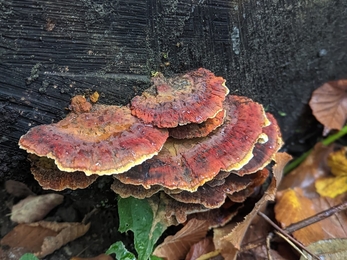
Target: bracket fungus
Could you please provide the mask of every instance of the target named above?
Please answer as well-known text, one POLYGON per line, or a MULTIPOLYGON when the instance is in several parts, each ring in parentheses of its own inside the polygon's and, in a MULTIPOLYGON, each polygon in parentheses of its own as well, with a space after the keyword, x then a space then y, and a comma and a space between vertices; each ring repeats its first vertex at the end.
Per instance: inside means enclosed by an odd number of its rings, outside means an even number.
MULTIPOLYGON (((208 70, 201 68, 179 76, 168 78, 159 73, 152 79, 152 86, 141 95, 134 97, 129 105, 124 107, 90 104, 83 96, 76 96, 70 105, 71 113, 58 123, 34 127, 20 139, 19 146, 43 159, 32 159, 32 172, 41 185, 45 188, 60 190, 64 188, 78 188, 77 182, 82 181, 81 188, 85 187, 91 183, 100 175, 113 175, 114 181, 111 188, 122 197, 157 198, 166 203, 167 218, 174 218, 177 224, 184 222, 189 214, 212 211, 228 203, 233 205, 244 201, 263 183, 270 174, 266 167, 283 144, 279 127, 274 117, 265 111, 262 105, 242 96, 228 95, 229 91, 222 77, 218 77, 208 70), (52 183, 57 176, 62 179, 60 183, 52 183), (56 163, 47 168, 46 160, 56 163)), ((210 215, 205 213, 200 216, 210 215)))
POLYGON ((82 171, 87 175, 97 174, 102 175, 118 174, 126 171, 135 165, 139 164, 155 155, 160 151, 168 136, 168 131, 165 129, 159 129, 143 123, 137 118, 132 115, 128 107, 97 105, 93 105, 90 111, 79 113, 71 112, 62 120, 57 123, 48 125, 42 125, 31 128, 28 133, 21 137, 19 141, 19 147, 28 151, 41 157, 47 157, 53 159, 60 170, 68 172, 82 171))
POLYGON ((166 78, 159 72, 152 80, 152 86, 144 92, 141 96, 137 96, 132 99, 131 104, 132 114, 143 120, 145 123, 149 123, 162 128, 172 128, 181 125, 185 125, 191 123, 201 123, 205 121, 209 118, 215 117, 218 112, 222 110, 225 97, 230 91, 225 85, 225 80, 221 77, 216 77, 211 71, 201 68, 182 75, 171 78, 166 78))
POLYGON ((269 124, 262 106, 245 97, 233 96, 228 96, 224 103, 224 108, 227 114, 223 125, 218 128, 206 137, 180 140, 169 138, 158 155, 157 155, 138 166, 121 175, 114 177, 126 184, 139 185, 149 188, 153 185, 160 185, 169 189, 178 189, 190 191, 196 191, 198 187, 211 180, 222 170, 226 171, 239 170, 250 161, 253 156, 252 152, 255 145, 259 140, 267 138, 262 129, 269 124))

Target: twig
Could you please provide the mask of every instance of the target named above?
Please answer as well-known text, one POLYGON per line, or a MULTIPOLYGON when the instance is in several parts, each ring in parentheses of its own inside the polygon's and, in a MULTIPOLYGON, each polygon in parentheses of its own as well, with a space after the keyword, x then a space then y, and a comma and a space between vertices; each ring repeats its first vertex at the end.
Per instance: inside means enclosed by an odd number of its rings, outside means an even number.
MULTIPOLYGON (((310 149, 310 150, 304 153, 299 157, 293 160, 293 161, 286 165, 286 166, 284 169, 283 174, 285 175, 287 174, 294 169, 305 160, 312 151, 314 149, 310 149)), ((327 146, 332 143, 334 142, 346 134, 347 134, 347 125, 346 125, 338 132, 329 136, 321 141, 323 145, 327 146)))
POLYGON ((275 230, 274 233, 283 239, 288 243, 297 251, 298 251, 298 253, 306 259, 308 259, 307 257, 299 247, 298 247, 291 241, 285 236, 281 233, 275 230))
POLYGON ((289 233, 292 233, 298 230, 313 224, 331 216, 346 209, 347 209, 347 200, 346 202, 330 208, 315 215, 301 221, 295 223, 289 226, 285 229, 284 230, 289 233))
POLYGON ((273 237, 273 233, 271 231, 266 238, 266 242, 267 254, 269 260, 272 260, 271 251, 271 241, 273 237))
POLYGON ((301 248, 309 254, 314 258, 318 260, 320 259, 314 254, 307 249, 300 243, 296 240, 287 234, 287 232, 274 223, 274 222, 263 213, 262 212, 258 212, 258 216, 259 215, 262 217, 272 226, 279 232, 283 235, 289 240, 295 244, 299 247, 301 248))
MULTIPOLYGON (((305 227, 320 221, 344 210, 347 209, 347 200, 346 202, 330 208, 315 215, 301 221, 295 223, 291 225, 284 229, 284 231, 288 232, 289 234, 294 232, 305 227)), ((239 251, 245 251, 250 250, 259 246, 263 244, 265 237, 260 238, 250 242, 243 246, 241 250, 239 251)))

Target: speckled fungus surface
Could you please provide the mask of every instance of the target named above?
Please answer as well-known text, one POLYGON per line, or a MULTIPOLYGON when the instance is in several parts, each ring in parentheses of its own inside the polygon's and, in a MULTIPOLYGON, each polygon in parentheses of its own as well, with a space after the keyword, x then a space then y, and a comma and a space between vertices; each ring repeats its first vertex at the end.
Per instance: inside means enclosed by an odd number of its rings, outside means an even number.
POLYGON ((254 147, 258 140, 266 137, 263 133, 263 127, 267 125, 268 121, 266 117, 262 106, 254 102, 247 98, 235 96, 228 96, 224 103, 224 107, 227 115, 224 124, 206 137, 202 138, 186 139, 182 140, 168 139, 163 148, 158 155, 123 174, 115 177, 125 184, 142 185, 146 188, 150 188, 153 185, 160 185, 169 189, 178 189, 190 191, 196 191, 197 188, 213 178, 222 170, 229 171, 234 170, 238 170, 250 161, 253 156, 252 152, 254 147))
POLYGON ((179 139, 188 139, 200 137, 205 137, 213 131, 224 123, 225 117, 226 116, 226 112, 224 109, 217 113, 217 115, 213 118, 208 118, 206 121, 199 124, 193 123, 181 126, 178 126, 174 128, 169 128, 169 135, 174 138, 179 139))
POLYGON ((30 153, 36 154, 41 157, 47 157, 53 159, 60 170, 67 172, 82 171, 87 175, 97 174, 102 175, 118 174, 126 171, 135 165, 139 164, 157 154, 161 149, 168 136, 168 131, 165 129, 158 129, 150 125, 145 124, 131 114, 130 109, 126 107, 99 105, 94 105, 88 112, 78 113, 72 112, 68 114, 66 118, 57 123, 48 125, 41 125, 30 129, 28 133, 21 137, 19 143, 20 147, 30 153))
POLYGON ((228 88, 224 85, 225 81, 222 77, 216 77, 213 73, 206 69, 200 68, 200 69, 189 72, 181 76, 170 78, 166 78, 159 72, 152 80, 152 86, 148 89, 140 96, 134 97, 131 102, 131 109, 133 114, 147 123, 152 124, 161 128, 170 128, 191 123, 201 123, 205 121, 209 118, 215 117, 218 112, 222 110, 225 97, 229 92, 228 88))

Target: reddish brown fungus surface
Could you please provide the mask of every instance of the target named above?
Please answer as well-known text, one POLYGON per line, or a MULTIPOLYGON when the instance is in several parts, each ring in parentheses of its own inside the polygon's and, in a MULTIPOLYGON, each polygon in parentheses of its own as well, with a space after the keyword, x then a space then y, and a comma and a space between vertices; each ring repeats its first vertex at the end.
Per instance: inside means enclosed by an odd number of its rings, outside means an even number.
POLYGON ((268 141, 265 143, 257 143, 253 150, 253 158, 241 169, 233 172, 236 174, 242 176, 246 174, 250 174, 255 172, 263 168, 270 163, 277 151, 282 147, 283 143, 281 135, 280 129, 275 118, 269 113, 265 114, 271 123, 271 124, 263 129, 263 133, 265 133, 268 137, 268 141))
POLYGON ((206 137, 202 138, 179 140, 169 138, 158 155, 125 173, 114 177, 126 184, 141 185, 148 189, 153 185, 160 185, 169 189, 177 189, 190 191, 194 191, 206 182, 212 179, 218 174, 220 170, 238 170, 244 166, 252 157, 252 151, 255 144, 263 135, 263 127, 268 124, 263 107, 259 104, 245 97, 233 96, 228 96, 224 104, 227 115, 224 124, 206 137))
POLYGON ((152 78, 152 86, 144 92, 141 96, 137 96, 132 99, 131 104, 132 114, 143 120, 146 123, 150 123, 161 128, 171 128, 191 123, 201 123, 205 121, 209 118, 215 117, 218 112, 222 110, 224 100, 229 91, 227 87, 224 85, 225 81, 222 77, 216 77, 213 73, 205 69, 201 68, 197 70, 189 72, 183 75, 170 78, 166 78, 160 73, 156 76, 152 78))
POLYGON ((28 152, 43 157, 54 159, 56 164, 61 171, 71 172, 78 171, 82 171, 89 175, 93 174, 104 175, 122 173, 150 158, 159 152, 168 136, 168 131, 165 129, 158 129, 150 125, 145 124, 131 114, 130 109, 126 107, 99 105, 94 105, 89 112, 77 114, 73 113, 68 114, 66 118, 57 123, 48 125, 40 125, 29 130, 28 133, 21 137, 19 142, 19 146, 28 152))
POLYGON ((227 195, 244 190, 248 187, 252 186, 253 187, 261 185, 265 180, 268 176, 269 172, 267 171, 259 171, 253 174, 241 177, 233 174, 229 175, 225 180, 224 184, 218 186, 212 187, 206 184, 198 188, 196 192, 181 191, 181 193, 173 194, 168 194, 174 199, 181 202, 188 203, 201 204, 207 208, 217 208, 221 206, 225 201, 227 195))
POLYGON ((53 160, 46 157, 39 157, 32 154, 28 156, 31 163, 31 172, 43 189, 49 189, 59 191, 66 189, 71 189, 73 190, 78 189, 82 189, 86 188, 94 182, 99 176, 97 175, 86 176, 84 172, 68 172, 60 171, 55 164, 53 160))
POLYGON ((174 138, 179 139, 187 139, 199 137, 205 137, 218 127, 222 125, 224 121, 226 113, 224 109, 217 113, 217 114, 214 118, 210 118, 208 119, 204 122, 200 124, 197 124, 193 123, 181 126, 178 126, 174 128, 169 128, 169 135, 174 138))

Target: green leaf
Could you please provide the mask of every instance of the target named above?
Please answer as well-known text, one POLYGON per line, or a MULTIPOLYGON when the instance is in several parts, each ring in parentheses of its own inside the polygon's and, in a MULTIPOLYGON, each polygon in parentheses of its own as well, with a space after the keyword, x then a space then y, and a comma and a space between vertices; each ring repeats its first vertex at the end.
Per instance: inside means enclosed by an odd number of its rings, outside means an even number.
POLYGON ((159 238, 165 230, 167 226, 161 218, 161 212, 158 208, 158 205, 154 205, 157 207, 152 207, 147 199, 141 200, 131 197, 127 198, 120 198, 118 202, 118 210, 120 222, 119 231, 122 232, 126 232, 130 230, 134 232, 134 242, 135 248, 138 254, 138 260, 148 260, 150 257, 153 250, 154 245, 159 238))
POLYGON ((39 258, 38 258, 33 254, 29 253, 25 253, 24 256, 23 254, 19 260, 39 260, 39 258))
POLYGON ((116 254, 116 259, 119 260, 136 260, 136 259, 135 255, 130 252, 125 248, 124 244, 120 241, 118 241, 110 246, 110 247, 106 252, 106 254, 110 255, 111 254, 116 254))

